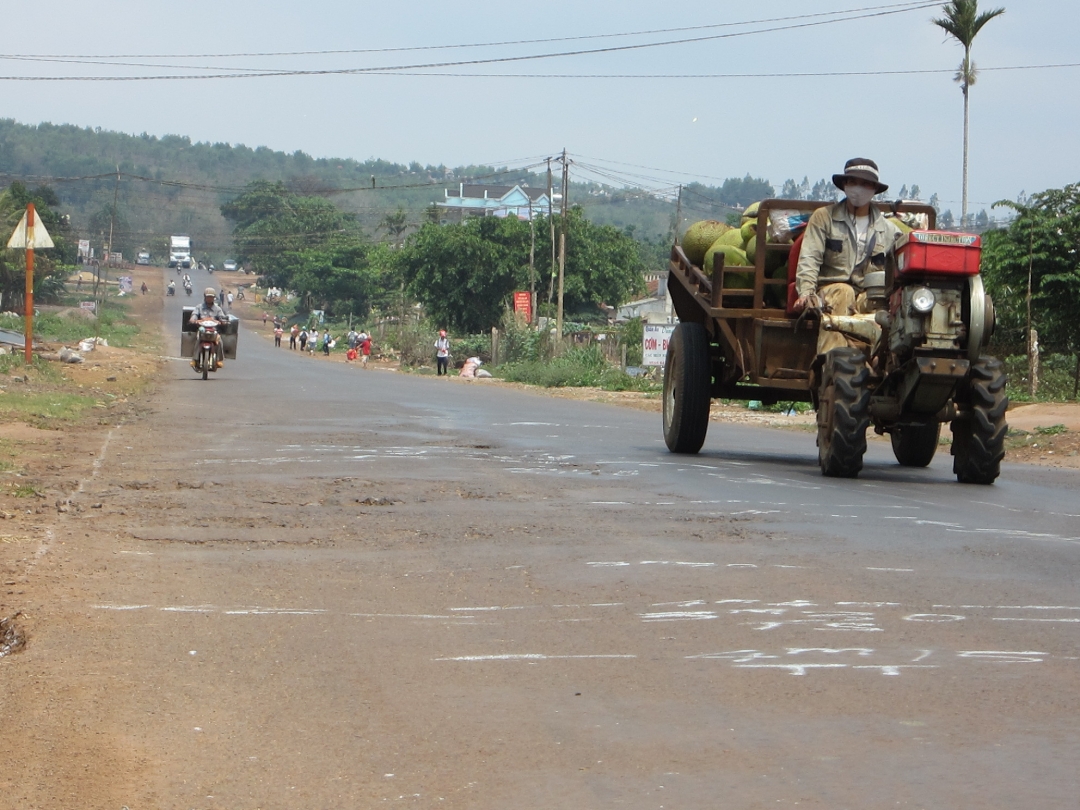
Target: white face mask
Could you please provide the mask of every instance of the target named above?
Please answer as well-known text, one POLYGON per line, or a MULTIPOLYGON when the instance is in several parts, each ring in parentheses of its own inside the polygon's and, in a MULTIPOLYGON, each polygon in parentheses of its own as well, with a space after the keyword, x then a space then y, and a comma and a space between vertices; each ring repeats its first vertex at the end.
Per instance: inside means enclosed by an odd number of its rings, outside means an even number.
POLYGON ((859 185, 849 184, 845 189, 845 193, 847 198, 855 208, 860 208, 868 204, 872 199, 875 194, 874 189, 859 185))

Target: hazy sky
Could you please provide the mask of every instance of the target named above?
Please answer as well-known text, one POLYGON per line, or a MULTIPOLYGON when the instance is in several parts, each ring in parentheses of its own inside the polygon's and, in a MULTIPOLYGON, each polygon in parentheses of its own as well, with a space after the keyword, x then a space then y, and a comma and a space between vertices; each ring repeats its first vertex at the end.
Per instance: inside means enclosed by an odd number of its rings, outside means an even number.
MULTIPOLYGON (((915 183, 958 213, 961 188, 962 94, 951 78, 963 51, 929 21, 941 11, 935 7, 850 21, 641 49, 427 70, 462 74, 534 74, 530 77, 399 75, 328 75, 165 81, 0 81, 0 115, 26 123, 52 122, 294 150, 320 157, 380 158, 402 163, 523 165, 566 148, 582 166, 581 179, 600 179, 583 168, 604 166, 648 188, 751 174, 780 185, 788 177, 818 179, 840 170, 846 157, 875 157, 893 190, 915 183), (535 74, 728 74, 864 72, 942 70, 926 75, 699 78, 537 78, 535 74)), ((828 16, 723 28, 721 24, 866 8, 880 11, 897 0, 773 0, 768 3, 550 0, 543 4, 464 0, 366 3, 320 0, 286 4, 236 0, 100 0, 55 0, 32 15, 21 37, 17 7, 8 3, 2 76, 119 76, 388 67, 584 50, 809 24, 828 16), (429 49, 438 46, 617 34, 679 28, 666 33, 486 47, 429 49), (394 52, 233 57, 228 54, 429 47, 394 52), (28 54, 90 57, 76 64, 10 58, 28 54), (107 55, 132 66, 87 64, 107 55)), ((972 89, 970 191, 973 212, 1005 197, 1080 181, 1080 67, 994 71, 989 68, 1080 62, 1080 22, 1076 0, 981 0, 983 10, 1004 5, 1007 14, 987 24, 975 42, 974 59, 983 72, 972 89)))

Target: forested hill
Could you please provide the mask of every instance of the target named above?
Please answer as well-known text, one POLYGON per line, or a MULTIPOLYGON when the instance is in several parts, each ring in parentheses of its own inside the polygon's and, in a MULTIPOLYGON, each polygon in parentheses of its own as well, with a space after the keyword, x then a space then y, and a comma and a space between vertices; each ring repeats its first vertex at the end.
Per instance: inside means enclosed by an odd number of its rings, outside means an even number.
MULTIPOLYGON (((129 256, 142 247, 163 256, 169 233, 191 234, 197 256, 219 261, 233 251, 230 229, 219 208, 255 180, 280 181, 297 194, 324 196, 356 216, 373 239, 389 238, 379 227, 386 215, 403 209, 408 225, 419 226, 431 204, 460 182, 545 187, 547 180, 544 165, 511 169, 483 166, 404 165, 376 159, 314 158, 300 151, 289 154, 264 147, 197 142, 181 135, 135 135, 67 125, 27 125, 0 118, 0 184, 18 181, 31 188, 47 184, 59 196, 62 212, 70 214, 74 233, 101 246, 111 221, 115 229, 114 247, 129 256)), ((619 187, 619 173, 575 162, 571 169, 570 204, 580 205, 589 220, 630 230, 638 238, 662 246, 670 243, 675 207, 673 186, 658 195, 631 179, 619 187), (612 184, 601 182, 610 175, 612 184)), ((747 176, 730 178, 717 186, 691 182, 683 188, 682 225, 700 218, 722 218, 735 207, 775 194, 768 181, 747 176)), ((789 179, 783 191, 802 194, 803 188, 789 179)), ((832 186, 823 179, 813 189, 832 186)), ((804 179, 805 191, 811 193, 811 185, 804 179)))
POLYGON ((379 220, 388 212, 405 209, 411 221, 419 222, 427 205, 443 196, 443 189, 470 177, 493 183, 546 182, 542 177, 519 171, 498 173, 491 167, 407 166, 380 160, 316 159, 300 151, 289 154, 267 148, 219 143, 194 143, 185 136, 134 135, 66 125, 26 125, 0 118, 0 178, 5 184, 17 179, 29 186, 50 185, 56 191, 76 230, 94 238, 106 229, 117 194, 116 246, 132 250, 144 246, 160 252, 169 233, 189 233, 195 238, 197 250, 219 255, 230 248, 229 230, 218 208, 254 180, 282 181, 299 194, 327 195, 342 208, 354 212, 374 235, 379 220))

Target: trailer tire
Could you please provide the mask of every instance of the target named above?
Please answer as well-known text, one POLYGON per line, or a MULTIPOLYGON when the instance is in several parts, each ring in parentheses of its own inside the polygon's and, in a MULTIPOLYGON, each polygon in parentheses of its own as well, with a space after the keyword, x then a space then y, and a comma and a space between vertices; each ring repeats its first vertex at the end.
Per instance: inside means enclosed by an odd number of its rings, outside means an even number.
POLYGON ((707 432, 711 399, 711 358, 707 332, 701 323, 685 322, 677 325, 669 343, 665 362, 663 400, 663 423, 665 443, 672 453, 696 454, 703 446, 707 432))
POLYGON ((863 353, 851 348, 839 348, 828 351, 822 368, 817 419, 818 431, 819 464, 823 475, 830 477, 855 478, 861 472, 866 446, 866 433, 869 423, 868 409, 870 396, 868 386, 869 374, 863 353))
POLYGON ((959 482, 988 485, 994 483, 1000 472, 1000 463, 1005 453, 1004 443, 1007 432, 1006 413, 1008 406, 1008 398, 1005 392, 1006 376, 1002 362, 994 358, 983 356, 972 364, 968 382, 962 398, 967 401, 958 402, 960 411, 950 426, 953 435, 952 452, 954 457, 953 470, 959 482))
POLYGON ((895 458, 900 465, 908 467, 927 467, 934 457, 939 443, 941 428, 941 423, 934 422, 922 425, 906 425, 893 428, 891 435, 891 443, 895 458))

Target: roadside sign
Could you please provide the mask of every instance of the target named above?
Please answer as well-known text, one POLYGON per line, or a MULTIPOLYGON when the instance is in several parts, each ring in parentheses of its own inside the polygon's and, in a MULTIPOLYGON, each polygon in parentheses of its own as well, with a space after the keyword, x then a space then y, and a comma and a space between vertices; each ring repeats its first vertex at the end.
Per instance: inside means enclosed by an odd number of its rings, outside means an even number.
POLYGON ((78 241, 78 255, 84 258, 90 258, 92 254, 91 255, 90 241, 83 239, 78 241))
POLYGON ((674 325, 654 325, 644 324, 643 349, 643 366, 664 367, 668 345, 675 327, 674 325))
POLYGON ((531 294, 527 291, 516 291, 513 295, 514 310, 516 314, 522 315, 526 322, 531 322, 531 294))
POLYGON ((24 213, 18 224, 7 245, 8 248, 19 249, 34 248, 32 249, 53 248, 54 244, 38 214, 34 210, 33 214, 34 220, 32 224, 32 243, 27 245, 27 213, 24 213))
POLYGON ((80 309, 92 312, 96 311, 96 301, 80 301, 80 309))

